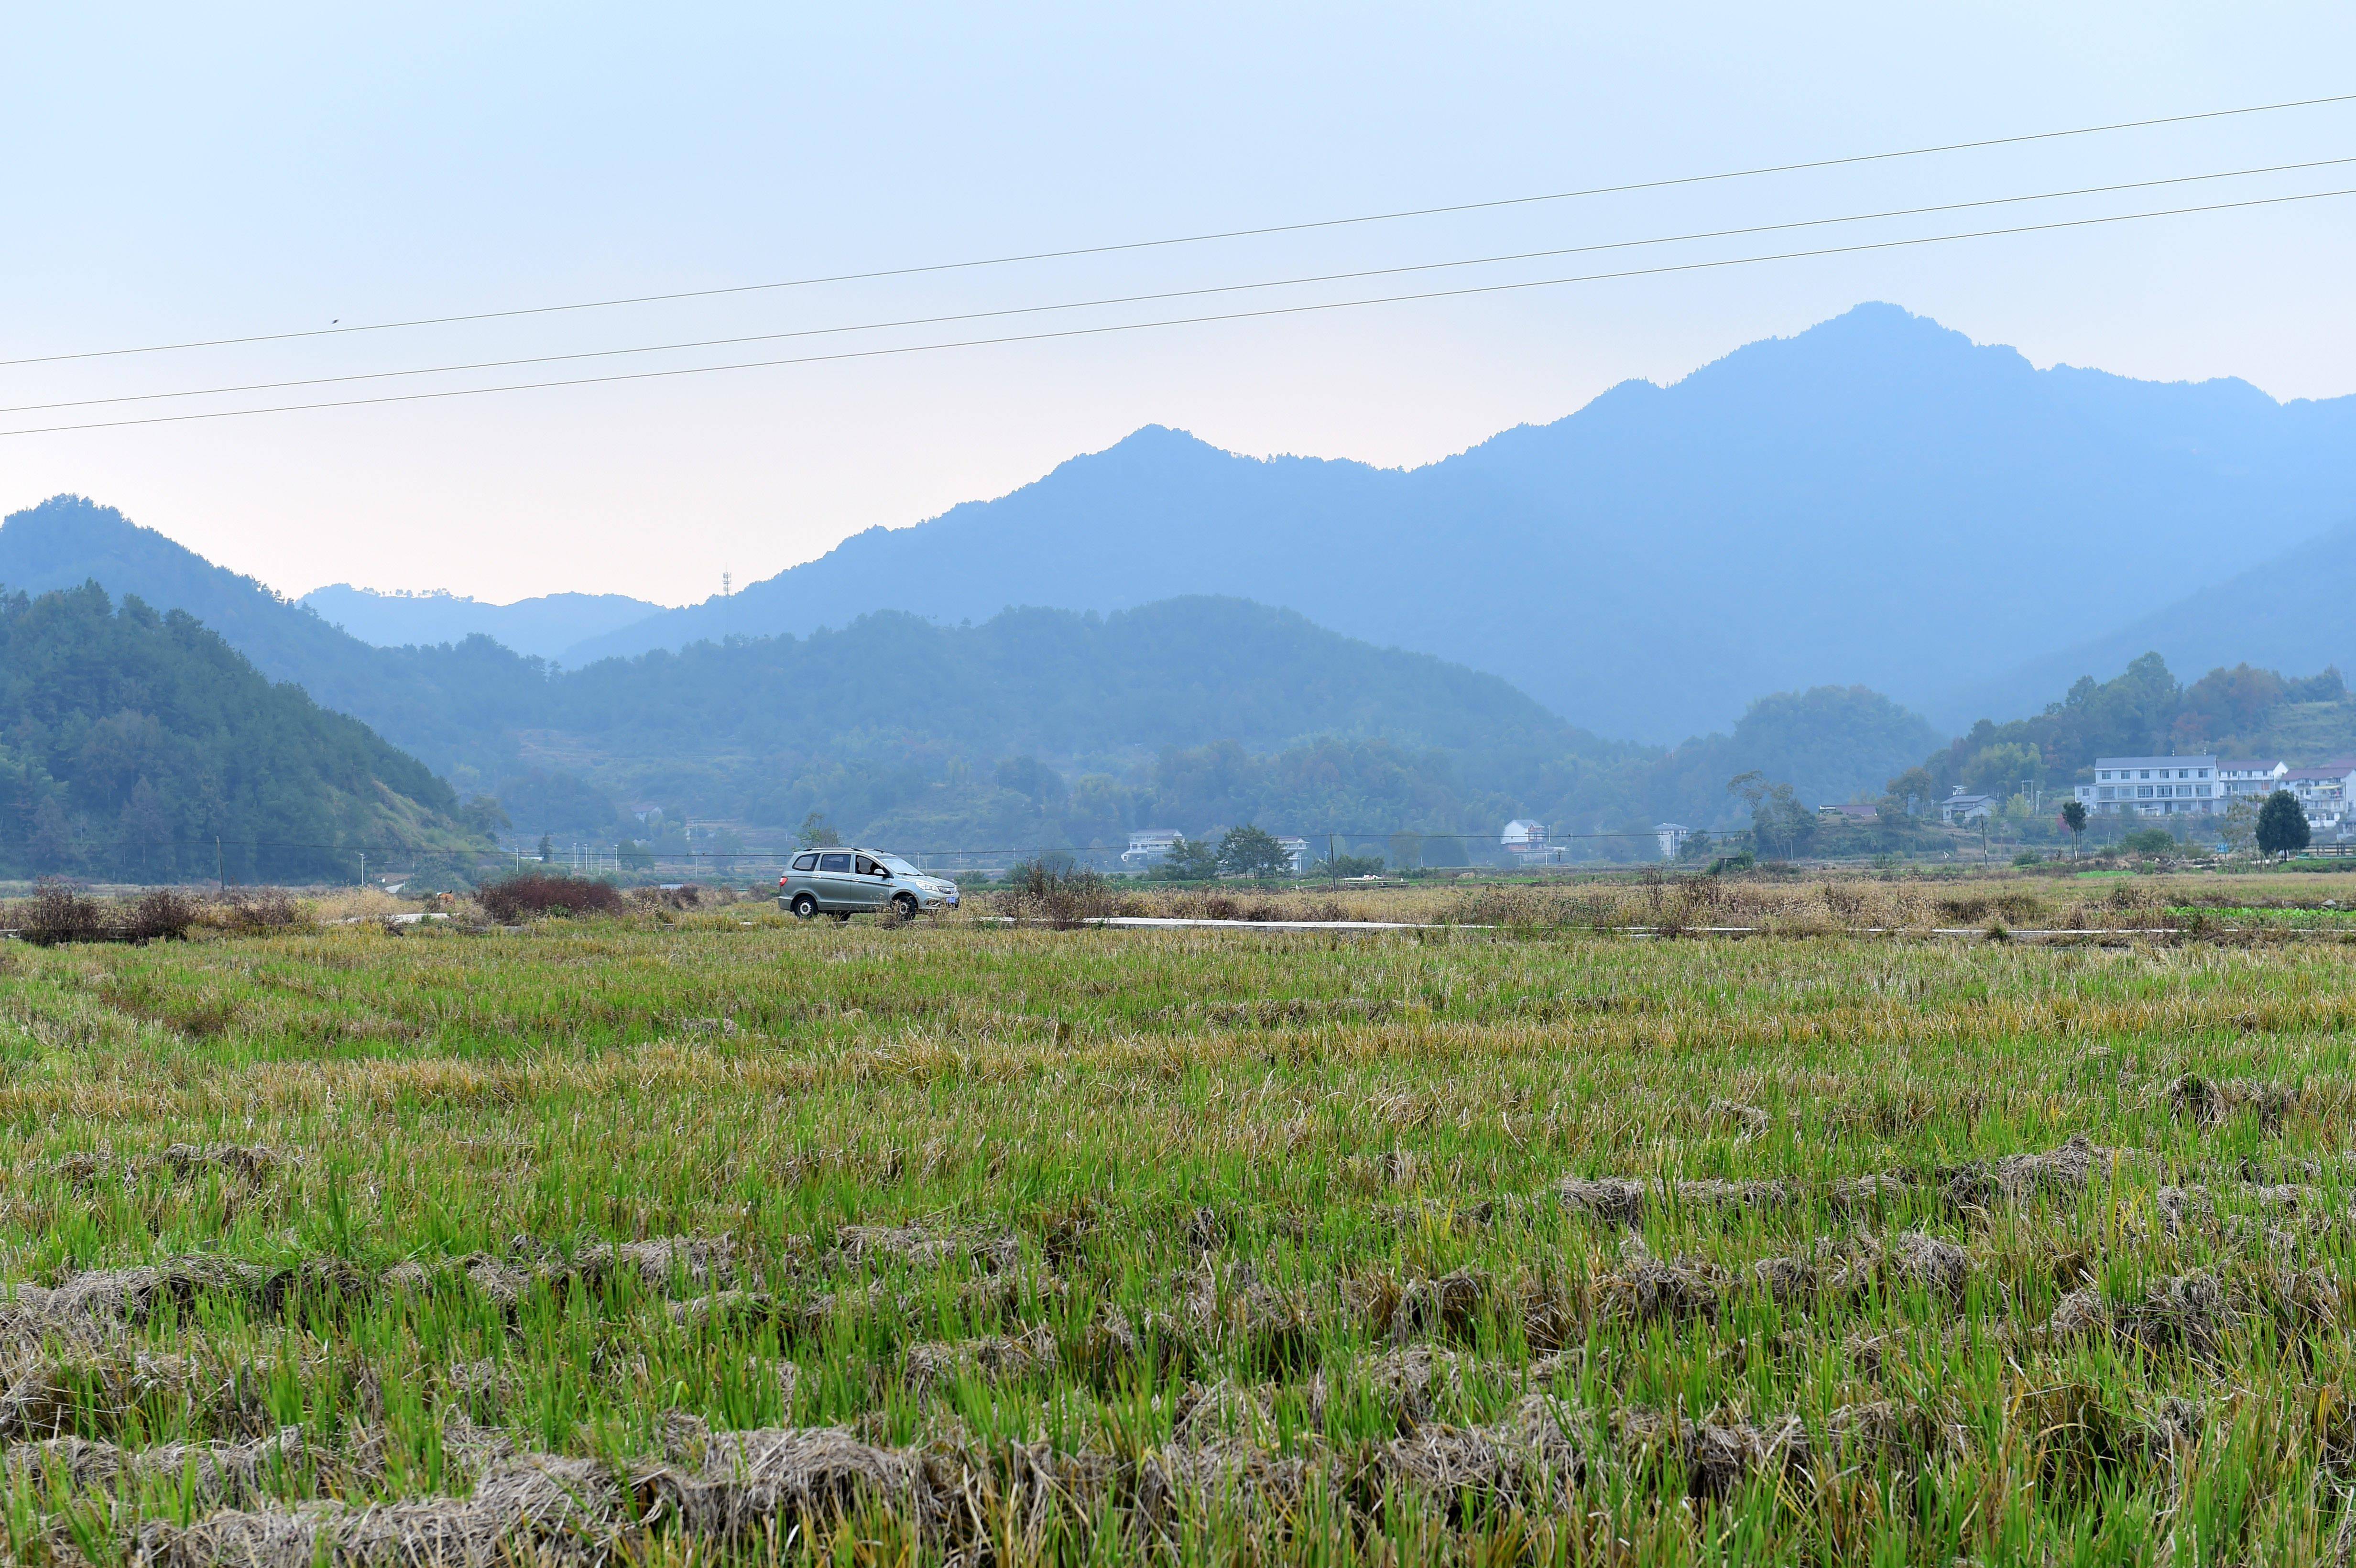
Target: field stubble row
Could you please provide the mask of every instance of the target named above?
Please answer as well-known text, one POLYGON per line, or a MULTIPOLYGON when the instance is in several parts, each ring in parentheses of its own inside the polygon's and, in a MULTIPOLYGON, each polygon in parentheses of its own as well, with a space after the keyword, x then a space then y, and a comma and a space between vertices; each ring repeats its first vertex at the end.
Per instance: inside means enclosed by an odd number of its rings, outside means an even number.
POLYGON ((2337 1550, 2356 1463, 2349 1411, 2349 962, 2338 947, 2145 942, 2104 949, 1795 940, 1629 944, 1606 935, 1446 933, 1378 938, 771 925, 690 918, 482 936, 344 929, 151 947, 10 949, 0 967, 0 1112, 14 1136, 0 1197, 8 1536, 16 1555, 209 1563, 571 1555, 1376 1560, 2308 1561, 2337 1550))

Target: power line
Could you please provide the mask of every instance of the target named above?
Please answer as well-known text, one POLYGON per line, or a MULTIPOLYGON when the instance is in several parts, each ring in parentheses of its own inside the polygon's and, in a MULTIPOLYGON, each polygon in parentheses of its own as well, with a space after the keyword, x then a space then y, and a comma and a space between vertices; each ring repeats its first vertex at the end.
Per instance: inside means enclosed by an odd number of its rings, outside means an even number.
POLYGON ((873 332, 1403 275, 1883 220, 2340 166, 2356 162, 2356 155, 2256 167, 1678 234, 1430 262, 919 317, 483 361, 0 407, 0 415, 343 384, 873 332))
POLYGON ((2 359, 2 368, 369 333, 724 296, 1087 257, 1588 198, 1986 149, 2356 101, 2351 93, 1924 146, 1476 201, 1137 240, 753 283, 372 323, 2 359))
POLYGON ((0 431, 0 438, 413 402, 873 358, 1321 313, 1370 306, 1486 295, 1580 283, 1624 280, 2116 224, 2158 219, 2316 201, 2356 195, 2356 187, 2323 191, 1823 248, 1341 301, 1320 302, 1198 315, 728 363, 469 388, 451 389, 230 410, 208 411, 0 431))

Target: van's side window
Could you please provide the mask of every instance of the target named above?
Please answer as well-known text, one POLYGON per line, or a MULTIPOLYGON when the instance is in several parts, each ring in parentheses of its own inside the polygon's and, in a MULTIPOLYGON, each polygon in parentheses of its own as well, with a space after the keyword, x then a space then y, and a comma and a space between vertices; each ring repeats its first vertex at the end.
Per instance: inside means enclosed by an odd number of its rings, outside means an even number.
POLYGON ((856 872, 860 875, 873 875, 878 869, 874 862, 866 857, 862 856, 857 859, 856 872))
POLYGON ((851 869, 851 856, 847 853, 829 853, 820 858, 819 869, 829 872, 848 872, 851 869))
POLYGON ((791 865, 794 870, 807 872, 814 869, 818 867, 819 857, 816 853, 806 853, 796 858, 791 865))

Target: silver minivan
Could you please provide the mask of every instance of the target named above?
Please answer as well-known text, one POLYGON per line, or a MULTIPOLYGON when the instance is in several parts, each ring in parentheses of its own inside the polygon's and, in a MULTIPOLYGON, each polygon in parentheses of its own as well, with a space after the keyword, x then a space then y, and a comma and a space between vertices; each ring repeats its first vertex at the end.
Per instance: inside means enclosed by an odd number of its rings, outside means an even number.
POLYGON ((777 895, 781 907, 806 920, 824 912, 844 921, 852 914, 894 907, 904 918, 935 909, 958 907, 959 892, 956 882, 926 873, 899 857, 876 849, 846 848, 807 850, 798 855, 779 880, 777 895))

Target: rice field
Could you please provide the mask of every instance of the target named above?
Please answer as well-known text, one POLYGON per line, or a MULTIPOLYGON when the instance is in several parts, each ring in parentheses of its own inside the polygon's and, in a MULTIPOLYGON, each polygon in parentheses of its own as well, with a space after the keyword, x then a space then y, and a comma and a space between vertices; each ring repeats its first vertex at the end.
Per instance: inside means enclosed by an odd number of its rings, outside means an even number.
MULTIPOLYGON (((134 946, 0 946, 0 1552, 26 1563, 2305 1563, 2356 1556, 2350 1280, 2356 953, 2320 909, 2337 877, 2214 888, 2028 885, 2045 919, 2085 910, 2083 943, 1822 934, 1901 896, 1879 884, 1771 890, 1781 923, 1744 939, 1636 937, 1557 902, 1487 926, 1365 935, 787 922, 756 905, 491 930, 368 923, 134 946), (2125 935, 2166 909, 2226 912, 2175 936, 2125 935), (2319 913, 2247 921, 2299 896, 2319 913)), ((1687 895, 1633 885, 1621 925, 1687 895)))

